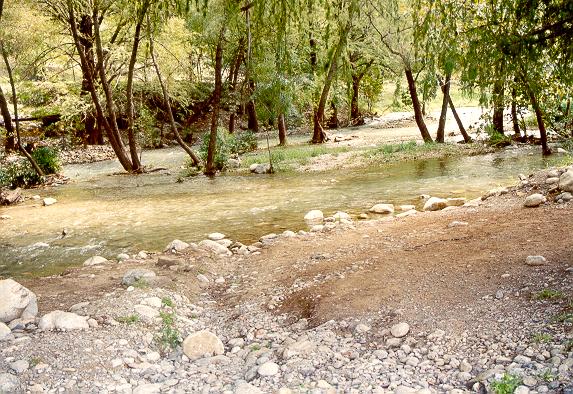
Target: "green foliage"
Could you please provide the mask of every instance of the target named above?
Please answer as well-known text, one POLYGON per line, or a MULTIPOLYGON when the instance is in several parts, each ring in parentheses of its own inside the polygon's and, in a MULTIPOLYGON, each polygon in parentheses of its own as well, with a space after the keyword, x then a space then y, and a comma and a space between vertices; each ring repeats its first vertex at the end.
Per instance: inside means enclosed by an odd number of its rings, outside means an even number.
MULTIPOLYGON (((258 143, 256 136, 252 131, 247 131, 235 134, 229 134, 224 128, 219 128, 217 132, 216 146, 214 154, 215 169, 221 171, 226 169, 228 159, 233 155, 241 154, 252 151, 257 149, 258 143)), ((201 159, 206 162, 208 153, 210 134, 206 132, 203 137, 199 152, 201 159)))
POLYGON ((181 342, 181 336, 175 325, 175 312, 170 313, 161 311, 160 316, 162 320, 162 326, 160 331, 156 338, 159 347, 164 353, 176 348, 181 342))
POLYGON ((522 380, 519 376, 505 373, 500 380, 496 380, 491 383, 491 389, 494 393, 499 394, 512 394, 518 386, 522 384, 522 380))
POLYGON ((553 317, 552 321, 562 323, 573 323, 573 312, 563 312, 553 317))
POLYGON ((540 372, 538 376, 541 380, 550 383, 548 382, 553 382, 556 378, 557 377, 553 374, 552 373, 550 369, 547 369, 542 372, 540 372))
MULTIPOLYGON (((338 147, 317 146, 305 144, 306 145, 291 145, 283 147, 276 147, 271 150, 271 158, 276 170, 283 171, 293 169, 298 166, 308 164, 312 158, 327 154, 337 155, 337 154, 349 151, 349 148, 344 146, 338 147)), ((268 162, 268 152, 264 150, 251 155, 245 156, 241 164, 242 166, 248 168, 251 164, 268 162)))
POLYGON ((249 130, 247 130, 242 132, 231 135, 228 137, 235 137, 233 138, 228 138, 228 142, 230 145, 230 152, 236 154, 243 154, 249 152, 255 151, 258 147, 258 140, 256 134, 249 130))
POLYGON ((172 299, 171 298, 166 296, 167 297, 163 297, 161 301, 162 303, 162 305, 167 306, 173 308, 175 305, 172 299))
POLYGON ((558 290, 548 289, 544 289, 535 294, 535 299, 540 300, 550 300, 562 298, 564 295, 564 293, 558 290))
POLYGON ((511 144, 511 138, 504 134, 502 134, 495 130, 491 123, 487 123, 482 127, 481 131, 485 132, 488 136, 487 143, 492 146, 496 147, 501 146, 505 146, 511 144))
POLYGON ((135 288, 137 288, 141 289, 149 287, 149 282, 143 278, 138 278, 137 280, 133 282, 132 286, 135 288))
POLYGON ((537 333, 532 336, 532 341, 536 343, 547 343, 551 342, 553 338, 551 334, 547 333, 537 333))
POLYGON ((40 147, 35 150, 32 154, 33 159, 35 160, 38 165, 46 175, 50 174, 54 174, 58 172, 61 168, 59 159, 57 151, 51 148, 47 147, 40 147))
POLYGON ((120 316, 114 319, 120 323, 129 325, 134 324, 140 321, 140 319, 138 315, 136 314, 133 314, 125 316, 120 316))
POLYGON ((27 159, 23 158, 0 167, 0 186, 5 186, 11 188, 18 188, 16 187, 28 188, 42 183, 44 179, 37 174, 27 159))

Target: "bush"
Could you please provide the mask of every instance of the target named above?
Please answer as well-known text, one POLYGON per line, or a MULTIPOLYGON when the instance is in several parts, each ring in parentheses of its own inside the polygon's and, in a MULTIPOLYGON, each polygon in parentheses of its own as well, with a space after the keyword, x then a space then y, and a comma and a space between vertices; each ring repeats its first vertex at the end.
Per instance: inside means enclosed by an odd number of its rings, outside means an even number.
POLYGON ((59 158, 57 153, 54 149, 47 147, 40 147, 33 152, 32 156, 38 165, 46 175, 50 174, 54 174, 58 172, 61 168, 59 158))
MULTIPOLYGON (((216 170, 222 171, 226 168, 229 157, 234 154, 242 154, 251 151, 256 150, 258 146, 256 135, 251 130, 236 134, 229 134, 224 128, 219 128, 217 134, 214 162, 216 170)), ((202 143, 199 150, 200 155, 203 161, 206 162, 208 152, 210 133, 205 133, 202 139, 202 143)))
POLYGON ((42 183, 43 179, 39 176, 37 174, 27 159, 21 159, 6 165, 0 169, 0 185, 12 188, 22 187, 27 188, 42 183))
POLYGON ((242 154, 256 150, 258 147, 258 141, 256 136, 254 132, 248 130, 241 133, 238 133, 234 135, 229 135, 228 141, 230 146, 230 152, 234 154, 242 154))

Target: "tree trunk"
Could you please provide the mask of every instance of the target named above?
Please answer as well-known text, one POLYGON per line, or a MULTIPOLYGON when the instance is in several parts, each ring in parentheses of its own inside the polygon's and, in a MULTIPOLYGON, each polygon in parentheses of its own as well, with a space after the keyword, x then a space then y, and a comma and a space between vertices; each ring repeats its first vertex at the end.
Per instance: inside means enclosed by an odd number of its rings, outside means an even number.
POLYGON ((503 80, 499 79, 495 81, 493 88, 493 101, 494 109, 492 121, 494 130, 500 134, 504 134, 504 118, 503 120, 504 112, 504 85, 503 80))
POLYGON ((416 88, 415 82, 412 71, 409 67, 405 67, 405 72, 408 84, 409 91, 412 102, 413 105, 416 123, 420 131, 422 137, 425 143, 429 143, 433 142, 432 138, 429 133, 426 125, 423 118, 422 109, 419 100, 416 88))
POLYGON ((151 33, 149 14, 147 17, 149 47, 151 58, 162 92, 164 100, 164 104, 166 108, 169 120, 170 127, 178 143, 182 148, 190 157, 194 166, 199 166, 201 162, 197 156, 190 147, 186 145, 177 129, 171 106, 169 95, 161 74, 158 64, 157 64, 154 52, 153 37, 151 33))
MULTIPOLYGON (((3 42, 0 42, 0 49, 7 71, 12 94, 12 99, 15 122, 15 127, 18 147, 20 151, 28 160, 39 177, 43 177, 44 173, 30 154, 22 145, 19 126, 19 120, 17 104, 17 97, 15 84, 10 63, 9 62, 7 53, 3 42)), ((7 102, 1 89, 0 88, 1 97, 0 102, 7 105, 7 102)), ((5 117, 5 124, 11 124, 12 120, 9 115, 7 120, 5 117)), ((8 108, 2 108, 2 114, 9 114, 8 108)))
POLYGON ((515 88, 512 88, 512 93, 511 112, 512 122, 514 133, 516 136, 520 136, 521 134, 519 126, 517 110, 517 93, 515 88))
POLYGON ((286 133, 287 131, 285 119, 285 115, 281 113, 278 117, 278 123, 279 141, 279 145, 284 147, 287 143, 287 138, 286 133))
POLYGON ((135 66, 137 59, 137 54, 140 40, 142 24, 149 5, 149 1, 144 1, 141 5, 141 9, 139 13, 135 28, 131 54, 128 68, 126 92, 127 107, 128 125, 127 131, 130 154, 134 172, 139 172, 143 171, 140 161, 137 149, 135 131, 135 110, 133 92, 133 82, 135 66))
POLYGON ((441 143, 445 143, 445 128, 447 116, 448 100, 449 96, 450 86, 451 73, 447 72, 445 76, 445 80, 443 85, 439 77, 438 80, 440 84, 443 95, 442 106, 438 126, 436 138, 436 142, 441 143))
POLYGON ((361 80, 362 76, 357 74, 352 74, 352 90, 350 118, 350 123, 353 125, 360 125, 364 124, 364 120, 362 119, 360 114, 358 101, 359 97, 359 87, 361 80))
POLYGON ((238 80, 238 76, 241 64, 244 57, 244 41, 240 40, 239 47, 235 59, 229 72, 230 77, 230 81, 229 94, 231 98, 232 102, 231 107, 231 112, 229 120, 229 133, 233 134, 235 130, 236 114, 238 107, 234 101, 235 97, 235 93, 238 80))
POLYGON ((313 123, 313 133, 312 142, 313 144, 324 143, 326 139, 326 135, 321 124, 324 118, 325 107, 331 85, 338 68, 338 62, 344 48, 345 48, 348 34, 350 30, 352 17, 350 18, 343 30, 341 29, 339 41, 333 54, 330 63, 328 71, 321 94, 319 102, 314 112, 313 123))
MULTIPOLYGON (((249 99, 246 105, 246 109, 248 121, 247 128, 255 133, 259 133, 259 125, 256 111, 256 107, 254 99, 249 99)), ((249 86, 249 97, 253 94, 255 89, 255 85, 254 80, 250 79, 248 84, 249 86)))
POLYGON ((471 143, 472 141, 471 137, 470 137, 465 129, 465 128, 461 119, 460 118, 454 105, 450 95, 448 93, 448 103, 455 119, 459 129, 464 139, 465 143, 471 143))
POLYGON ((4 120, 4 126, 6 130, 6 135, 5 148, 6 154, 17 149, 16 142, 14 136, 14 128, 12 122, 12 117, 9 108, 8 103, 0 86, 0 109, 2 116, 4 120))
POLYGON ((547 143, 547 134, 543 117, 543 113, 537 100, 535 93, 527 81, 524 81, 530 100, 535 112, 538 125, 540 133, 542 149, 542 154, 545 156, 549 155, 552 153, 547 143))
POLYGON ((212 115, 207 160, 204 172, 207 176, 214 176, 217 170, 214 162, 215 156, 215 152, 217 148, 217 134, 220 103, 221 99, 222 83, 222 66, 223 44, 224 34, 225 28, 221 28, 215 54, 215 85, 213 99, 212 115))

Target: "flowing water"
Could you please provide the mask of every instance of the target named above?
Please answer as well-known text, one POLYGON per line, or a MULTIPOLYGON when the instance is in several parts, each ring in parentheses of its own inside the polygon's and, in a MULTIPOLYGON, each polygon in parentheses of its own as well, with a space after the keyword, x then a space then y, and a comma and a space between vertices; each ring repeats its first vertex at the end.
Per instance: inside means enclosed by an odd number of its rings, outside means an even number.
POLYGON ((549 165, 536 150, 511 150, 483 156, 412 161, 377 167, 339 170, 319 173, 259 175, 224 175, 211 179, 200 176, 177 184, 178 170, 186 158, 180 151, 172 149, 144 152, 144 163, 169 168, 171 174, 155 173, 136 176, 112 175, 120 169, 115 161, 66 166, 65 172, 72 180, 69 184, 40 193, 44 197, 55 197, 59 203, 43 208, 40 201, 29 200, 22 205, 0 208, 0 214, 11 215, 12 219, 0 222, 0 275, 43 275, 61 271, 66 267, 79 264, 94 254, 113 259, 120 252, 135 253, 141 250, 154 251, 162 250, 173 239, 198 242, 211 232, 222 232, 232 239, 248 243, 265 234, 306 228, 303 217, 308 210, 321 208, 328 216, 339 209, 357 215, 379 201, 397 204, 420 203, 419 194, 428 194, 443 197, 475 197, 492 188, 514 184, 518 173, 526 173, 549 165), (68 234, 62 238, 63 228, 68 234))

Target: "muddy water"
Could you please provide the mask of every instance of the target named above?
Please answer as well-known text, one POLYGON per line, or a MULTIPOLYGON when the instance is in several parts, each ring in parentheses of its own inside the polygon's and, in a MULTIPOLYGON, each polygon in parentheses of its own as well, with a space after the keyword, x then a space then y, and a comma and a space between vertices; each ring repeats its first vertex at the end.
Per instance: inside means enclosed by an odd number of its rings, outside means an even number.
POLYGON ((146 152, 143 162, 156 166, 167 167, 170 171, 136 176, 112 175, 120 169, 115 161, 68 166, 64 172, 73 179, 70 184, 39 194, 57 198, 58 204, 43 208, 39 202, 31 200, 22 205, 0 209, 0 214, 11 215, 12 219, 0 222, 0 275, 41 275, 60 271, 69 266, 80 264, 87 258, 96 254, 111 258, 122 252, 135 253, 141 250, 155 251, 163 249, 171 240, 199 241, 212 231, 223 232, 236 241, 250 242, 267 233, 306 228, 302 217, 309 209, 321 209, 328 215, 340 209, 358 215, 376 202, 405 203, 419 203, 418 196, 424 194, 446 197, 475 197, 494 187, 514 184, 517 173, 526 173, 548 165, 536 151, 510 151, 484 156, 449 159, 416 161, 365 169, 352 169, 322 173, 258 175, 225 175, 210 179, 199 177, 176 183, 179 169, 186 158, 176 150, 146 152), (61 236, 64 229, 68 235, 61 236))

